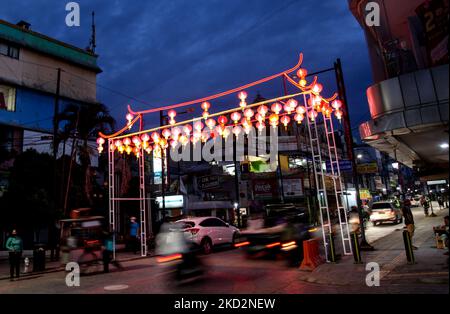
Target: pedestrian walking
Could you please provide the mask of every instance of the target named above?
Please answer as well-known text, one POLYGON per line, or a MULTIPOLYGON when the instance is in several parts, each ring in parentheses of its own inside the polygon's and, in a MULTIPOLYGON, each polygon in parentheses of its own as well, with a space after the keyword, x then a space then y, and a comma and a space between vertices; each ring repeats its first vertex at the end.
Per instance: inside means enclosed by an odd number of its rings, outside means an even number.
POLYGON ((426 196, 422 196, 421 200, 421 204, 424 209, 424 213, 426 217, 427 216, 429 215, 429 209, 430 205, 427 197, 426 196))
POLYGON ((139 225, 136 221, 136 217, 131 217, 130 220, 129 240, 129 244, 130 250, 134 252, 135 255, 137 253, 138 245, 138 235, 139 225))
MULTIPOLYGON (((404 222, 412 243, 413 235, 414 235, 415 227, 414 218, 411 209, 411 203, 409 199, 406 199, 403 204, 402 209, 402 214, 404 218, 404 222)), ((414 250, 417 250, 417 247, 413 245, 414 246, 412 246, 414 250)))
POLYGON ((439 196, 437 202, 438 200, 439 209, 444 209, 444 201, 442 196, 439 196))
POLYGON ((104 235, 104 248, 102 253, 103 261, 104 273, 108 273, 109 271, 109 264, 111 263, 117 268, 120 270, 124 269, 123 268, 122 266, 117 260, 113 260, 113 256, 114 244, 113 234, 110 232, 105 232, 104 235))
POLYGON ((18 279, 20 275, 20 264, 22 255, 23 247, 22 239, 17 235, 17 230, 12 230, 11 235, 6 242, 6 248, 9 252, 10 275, 10 280, 13 281, 14 279, 14 271, 18 279))

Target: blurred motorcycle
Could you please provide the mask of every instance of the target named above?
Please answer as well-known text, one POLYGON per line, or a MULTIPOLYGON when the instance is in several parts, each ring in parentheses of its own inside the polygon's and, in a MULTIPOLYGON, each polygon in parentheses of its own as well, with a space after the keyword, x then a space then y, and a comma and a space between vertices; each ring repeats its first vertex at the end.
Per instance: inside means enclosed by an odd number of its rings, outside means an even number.
POLYGON ((199 277, 205 273, 205 267, 198 256, 201 250, 197 245, 187 239, 182 227, 176 224, 166 223, 161 226, 161 229, 156 238, 156 249, 157 261, 160 265, 164 265, 173 269, 172 273, 177 281, 199 277))

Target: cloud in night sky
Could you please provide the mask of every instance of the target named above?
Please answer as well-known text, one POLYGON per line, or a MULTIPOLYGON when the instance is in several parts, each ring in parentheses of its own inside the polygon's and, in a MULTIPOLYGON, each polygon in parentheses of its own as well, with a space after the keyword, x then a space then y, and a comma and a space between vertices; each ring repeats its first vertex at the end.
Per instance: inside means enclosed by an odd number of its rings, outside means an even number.
MULTIPOLYGON (((129 103, 136 109, 156 107, 198 98, 235 87, 292 67, 296 63, 299 51, 304 53, 304 66, 311 72, 332 67, 336 58, 341 58, 344 72, 353 126, 369 118, 365 90, 372 82, 368 55, 363 31, 348 9, 347 1, 326 0, 322 1, 306 0, 285 0, 281 1, 265 0, 153 0, 149 1, 101 0, 79 0, 81 11, 81 26, 69 28, 65 24, 65 4, 70 1, 52 0, 45 1, 1 0, 0 18, 14 23, 22 19, 30 22, 33 30, 83 48, 88 45, 90 33, 90 13, 94 10, 96 15, 97 37, 97 49, 99 64, 103 71, 97 78, 97 87, 98 100, 106 104, 120 124, 124 123, 125 105, 129 103), (131 96, 142 101, 142 103, 113 93, 109 89, 131 96)), ((282 83, 280 79, 272 83, 250 90, 250 101, 258 91, 266 98, 282 93, 282 83)), ((325 95, 335 91, 334 72, 319 77, 326 87, 325 95)), ((236 101, 234 96, 227 100, 236 101)))

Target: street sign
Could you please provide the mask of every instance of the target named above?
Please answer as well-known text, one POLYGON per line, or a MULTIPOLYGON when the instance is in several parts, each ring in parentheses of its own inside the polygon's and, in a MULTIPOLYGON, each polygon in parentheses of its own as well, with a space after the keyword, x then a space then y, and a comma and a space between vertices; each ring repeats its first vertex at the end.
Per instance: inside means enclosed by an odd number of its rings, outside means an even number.
MULTIPOLYGON (((343 160, 339 160, 339 168, 341 172, 351 172, 352 170, 352 164, 350 160, 344 159, 343 160)), ((331 172, 330 160, 326 161, 326 166, 327 172, 331 172)))
POLYGON ((299 178, 297 179, 284 179, 283 182, 283 188, 284 196, 287 197, 294 197, 303 196, 303 192, 302 181, 304 179, 299 178))
POLYGON ((358 164, 357 167, 357 172, 360 174, 373 174, 378 173, 378 166, 376 162, 371 162, 373 163, 358 164))

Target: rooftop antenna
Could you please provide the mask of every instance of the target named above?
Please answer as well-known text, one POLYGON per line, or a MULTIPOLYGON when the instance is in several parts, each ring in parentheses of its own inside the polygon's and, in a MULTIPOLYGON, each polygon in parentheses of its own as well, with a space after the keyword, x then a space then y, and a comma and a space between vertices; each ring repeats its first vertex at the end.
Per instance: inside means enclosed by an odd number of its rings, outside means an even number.
POLYGON ((95 13, 96 12, 92 11, 92 29, 91 38, 89 44, 89 48, 87 49, 93 53, 95 53, 96 43, 96 38, 95 21, 95 13))

